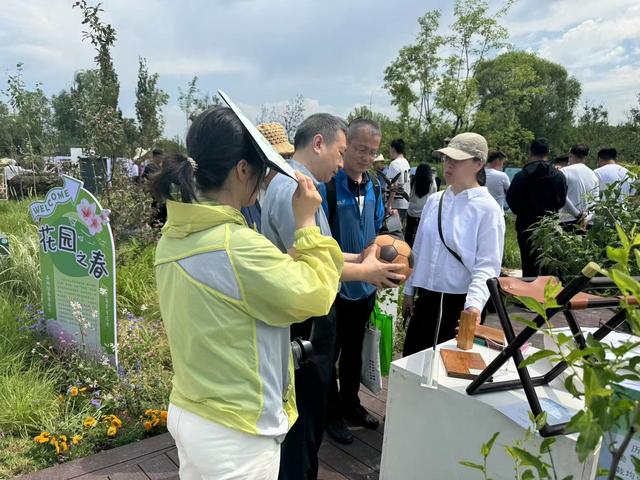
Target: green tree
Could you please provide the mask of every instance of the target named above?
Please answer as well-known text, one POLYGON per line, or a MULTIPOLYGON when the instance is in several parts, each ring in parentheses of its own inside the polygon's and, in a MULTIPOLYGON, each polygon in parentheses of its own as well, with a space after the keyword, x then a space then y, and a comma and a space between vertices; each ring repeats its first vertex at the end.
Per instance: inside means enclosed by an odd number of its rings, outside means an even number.
POLYGON ((436 102, 439 108, 453 119, 452 135, 471 128, 473 115, 478 103, 478 89, 475 77, 476 69, 492 51, 507 47, 508 31, 498 21, 507 14, 515 0, 509 0, 495 13, 490 12, 488 3, 483 0, 456 0, 454 8, 455 21, 450 28, 451 34, 447 38, 447 45, 453 52, 445 61, 446 67, 436 94, 436 102))
POLYGON ((82 80, 88 80, 87 88, 83 89, 77 99, 76 107, 85 139, 85 145, 94 149, 97 156, 115 158, 122 151, 124 140, 122 115, 118 107, 119 85, 118 78, 113 65, 111 51, 116 40, 116 33, 114 28, 100 19, 101 5, 91 6, 84 0, 78 0, 72 7, 79 8, 82 14, 82 23, 87 26, 89 30, 83 31, 83 40, 88 40, 96 51, 95 61, 98 67, 94 74, 89 75, 82 80))
POLYGON ((9 150, 12 157, 29 157, 27 164, 41 168, 42 164, 41 155, 51 151, 52 116, 50 102, 41 88, 41 84, 36 84, 34 89, 30 90, 26 87, 23 77, 23 63, 18 63, 15 73, 8 75, 7 89, 5 94, 8 98, 9 109, 8 114, 9 150))
POLYGON ((572 132, 573 111, 580 95, 580 83, 568 75, 564 67, 540 58, 534 54, 518 51, 504 53, 491 60, 487 60, 478 65, 475 77, 477 83, 479 99, 479 107, 474 119, 474 129, 486 136, 492 148, 500 149, 509 155, 510 160, 520 164, 526 161, 529 142, 535 137, 544 136, 548 138, 555 152, 565 152, 572 132))
POLYGON ((141 57, 139 60, 138 82, 136 92, 136 112, 139 128, 139 137, 140 143, 144 148, 151 148, 160 137, 164 126, 164 119, 162 115, 162 107, 168 103, 169 96, 157 86, 159 76, 157 73, 151 74, 149 73, 145 59, 141 57))
POLYGON ((179 106, 185 114, 187 129, 195 116, 210 107, 220 105, 220 99, 215 95, 211 95, 207 93, 201 94, 200 90, 197 85, 198 77, 194 76, 187 86, 186 90, 178 89, 179 94, 178 99, 179 106))
POLYGON ((445 43, 446 39, 437 33, 441 16, 440 10, 431 10, 417 20, 421 28, 415 43, 401 48, 397 58, 385 69, 384 86, 392 97, 392 104, 397 106, 400 113, 400 120, 403 128, 408 128, 410 117, 414 111, 417 115, 418 129, 424 124, 431 125, 433 118, 433 111, 435 106, 434 97, 437 86, 440 68, 442 60, 438 53, 445 43))

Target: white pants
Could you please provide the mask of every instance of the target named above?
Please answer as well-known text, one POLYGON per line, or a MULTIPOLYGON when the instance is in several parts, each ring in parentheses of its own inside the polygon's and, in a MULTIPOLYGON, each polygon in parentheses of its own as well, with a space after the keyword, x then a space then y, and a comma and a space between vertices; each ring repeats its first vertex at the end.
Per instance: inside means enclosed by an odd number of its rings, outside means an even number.
POLYGON ((280 446, 274 438, 254 435, 228 428, 191 413, 170 403, 168 413, 168 429, 176 443, 180 464, 179 475, 181 480, 277 480, 280 461, 280 446))

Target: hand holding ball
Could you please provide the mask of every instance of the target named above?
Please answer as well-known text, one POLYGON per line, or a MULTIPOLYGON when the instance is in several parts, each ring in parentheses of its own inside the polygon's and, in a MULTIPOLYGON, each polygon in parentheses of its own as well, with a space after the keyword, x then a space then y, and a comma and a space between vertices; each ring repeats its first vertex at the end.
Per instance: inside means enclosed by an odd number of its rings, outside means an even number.
POLYGON ((414 263, 414 259, 412 251, 408 244, 404 241, 387 234, 377 236, 373 243, 379 247, 377 257, 381 262, 399 264, 405 267, 395 272, 403 275, 407 278, 411 275, 414 263))

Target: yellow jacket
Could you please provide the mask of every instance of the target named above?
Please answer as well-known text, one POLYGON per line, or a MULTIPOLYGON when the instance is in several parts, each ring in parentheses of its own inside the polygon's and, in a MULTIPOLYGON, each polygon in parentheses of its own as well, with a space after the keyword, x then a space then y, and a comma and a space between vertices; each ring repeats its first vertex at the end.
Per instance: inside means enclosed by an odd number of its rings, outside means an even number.
POLYGON ((174 370, 173 385, 170 402, 202 417, 236 430, 282 439, 297 417, 293 384, 293 370, 288 325, 327 314, 337 293, 343 262, 343 255, 334 239, 322 235, 317 227, 297 230, 295 239, 296 259, 280 252, 270 241, 247 226, 241 213, 232 207, 206 204, 191 204, 168 201, 168 218, 156 251, 155 268, 161 312, 169 341, 174 370))

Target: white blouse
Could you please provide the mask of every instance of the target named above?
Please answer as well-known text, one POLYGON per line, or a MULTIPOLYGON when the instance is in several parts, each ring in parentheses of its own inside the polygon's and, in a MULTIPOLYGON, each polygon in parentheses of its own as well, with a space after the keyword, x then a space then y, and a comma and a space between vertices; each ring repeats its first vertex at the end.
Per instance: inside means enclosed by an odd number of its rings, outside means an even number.
POLYGON ((415 260, 413 273, 406 283, 404 294, 413 295, 416 287, 438 292, 457 294, 466 294, 465 308, 474 307, 482 311, 489 297, 486 281, 490 278, 499 276, 503 254, 505 230, 504 216, 501 208, 485 187, 478 187, 465 190, 455 196, 450 186, 445 191, 430 195, 422 213, 415 240, 413 250, 415 260), (442 230, 446 244, 463 259, 464 266, 448 251, 441 241, 438 231, 438 213, 439 201, 444 194, 442 213, 442 230))

